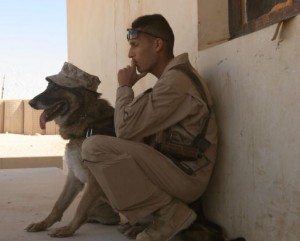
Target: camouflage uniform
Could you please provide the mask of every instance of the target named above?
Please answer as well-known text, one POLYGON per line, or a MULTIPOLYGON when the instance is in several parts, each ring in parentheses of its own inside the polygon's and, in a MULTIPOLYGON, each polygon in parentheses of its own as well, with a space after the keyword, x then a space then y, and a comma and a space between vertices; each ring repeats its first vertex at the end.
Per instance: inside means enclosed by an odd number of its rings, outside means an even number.
MULTIPOLYGON (((181 64, 187 64, 195 72, 190 65, 187 54, 183 54, 176 57, 169 63, 153 88, 148 90, 135 98, 132 88, 125 86, 118 88, 115 109, 115 125, 117 138, 105 136, 93 136, 86 139, 83 145, 83 158, 90 161, 86 164, 98 181, 111 205, 121 213, 126 216, 131 223, 135 223, 140 219, 168 204, 172 198, 177 198, 185 203, 189 203, 199 198, 205 190, 210 178, 216 158, 217 140, 217 130, 214 113, 210 114, 205 138, 212 144, 205 153, 211 163, 202 168, 198 168, 205 164, 204 158, 200 158, 196 161, 184 162, 197 172, 192 175, 188 175, 179 168, 168 158, 152 147, 171 138, 173 142, 186 145, 191 144, 194 139, 203 130, 205 120, 209 113, 208 107, 187 75, 173 68, 181 64)), ((203 80, 199 77, 204 87, 210 108, 212 104, 211 97, 203 80)))

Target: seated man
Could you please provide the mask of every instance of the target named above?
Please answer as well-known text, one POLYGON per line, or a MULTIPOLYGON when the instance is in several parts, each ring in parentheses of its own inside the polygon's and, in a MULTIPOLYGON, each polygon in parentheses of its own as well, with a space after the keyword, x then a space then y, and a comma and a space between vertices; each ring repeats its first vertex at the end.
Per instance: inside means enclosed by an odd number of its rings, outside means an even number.
POLYGON ((112 206, 133 225, 146 216, 153 215, 153 221, 142 232, 137 235, 136 240, 143 241, 162 241, 169 240, 180 231, 189 227, 195 221, 197 214, 187 205, 199 198, 205 190, 210 179, 216 158, 217 140, 217 128, 213 111, 211 97, 204 82, 199 76, 188 60, 188 55, 184 54, 174 57, 173 52, 174 38, 173 31, 164 17, 158 14, 141 16, 133 22, 127 36, 130 45, 129 54, 131 65, 118 71, 118 87, 115 108, 115 123, 116 137, 96 135, 87 138, 83 144, 82 155, 86 165, 99 184, 106 197, 112 206), (133 85, 148 73, 154 74, 158 79, 153 88, 136 97, 132 89, 133 85))

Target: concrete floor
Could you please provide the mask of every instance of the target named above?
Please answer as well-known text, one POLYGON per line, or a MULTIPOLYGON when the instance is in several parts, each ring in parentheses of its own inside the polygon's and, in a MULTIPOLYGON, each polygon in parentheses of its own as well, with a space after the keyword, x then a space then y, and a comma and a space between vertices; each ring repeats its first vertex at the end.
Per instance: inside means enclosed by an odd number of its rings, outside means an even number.
MULTIPOLYGON (((0 234, 0 241, 52 241, 61 239, 50 237, 47 231, 35 233, 27 232, 23 229, 33 222, 37 222, 42 220, 48 215, 59 195, 63 187, 66 176, 59 167, 62 167, 62 157, 66 143, 58 136, 37 136, 6 134, 0 134, 0 141, 1 145, 0 152, 0 234)), ((71 237, 62 239, 63 241, 93 241, 97 240, 108 241, 128 241, 128 239, 117 231, 115 226, 107 226, 96 224, 86 223, 71 237)), ((81 197, 80 193, 73 203, 65 213, 61 222, 55 224, 48 230, 68 224, 72 218, 81 197)), ((179 241, 179 238, 175 238, 171 241, 179 241)))
MULTIPOLYGON (((0 201, 0 241, 39 241, 58 240, 47 235, 47 231, 43 232, 33 233, 26 232, 24 228, 31 223, 38 221, 46 217, 54 204, 63 186, 65 175, 62 174, 62 170, 58 168, 30 168, 26 169, 0 169, 0 188, 1 192, 0 201)), ((77 231, 73 237, 61 239, 64 241, 93 241, 97 240, 110 241, 127 241, 128 239, 117 231, 115 226, 106 226, 98 224, 94 224, 86 223, 77 231)), ((72 217, 78 203, 79 196, 67 211, 61 222, 54 225, 53 227, 59 227, 67 224, 72 217)))
MULTIPOLYGON (((48 168, 36 168, 14 169, 0 169, 0 188, 1 192, 0 201, 0 241, 51 241, 59 239, 48 236, 47 231, 35 233, 26 232, 24 228, 31 223, 39 221, 46 217, 49 213, 62 189, 66 176, 63 174, 61 169, 54 167, 48 168)), ((107 226, 96 224, 86 223, 71 237, 61 239, 64 241, 93 241, 97 240, 108 241, 127 241, 128 239, 117 231, 115 226, 107 226)), ((72 218, 81 195, 80 194, 66 212, 61 222, 55 224, 52 228, 63 226, 67 224, 72 218)), ((171 241, 179 241, 179 238, 175 238, 171 241)))

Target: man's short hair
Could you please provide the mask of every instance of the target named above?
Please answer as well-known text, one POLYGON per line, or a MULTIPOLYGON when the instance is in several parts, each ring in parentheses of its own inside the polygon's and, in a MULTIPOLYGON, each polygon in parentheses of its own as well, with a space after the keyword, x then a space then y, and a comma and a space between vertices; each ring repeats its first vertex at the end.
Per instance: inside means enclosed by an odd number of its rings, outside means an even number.
POLYGON ((141 29, 150 33, 151 33, 156 36, 160 37, 165 40, 168 51, 171 54, 173 54, 174 40, 174 36, 173 31, 166 19, 161 15, 159 14, 153 14, 151 15, 146 15, 139 17, 135 20, 132 22, 132 26, 130 26, 134 29, 141 29))

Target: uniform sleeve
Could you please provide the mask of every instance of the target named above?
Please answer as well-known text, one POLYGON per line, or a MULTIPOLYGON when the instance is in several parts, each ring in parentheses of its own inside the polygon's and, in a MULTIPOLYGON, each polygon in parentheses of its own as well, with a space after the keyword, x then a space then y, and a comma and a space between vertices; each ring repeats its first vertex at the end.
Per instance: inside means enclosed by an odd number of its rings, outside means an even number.
POLYGON ((177 109, 184 97, 184 93, 173 87, 165 81, 158 81, 158 82, 151 91, 147 91, 134 99, 134 94, 132 89, 128 87, 119 87, 117 91, 117 95, 115 109, 115 128, 117 137, 130 140, 139 141, 143 140, 144 137, 154 134, 171 126, 178 122, 187 115, 182 111, 176 112, 177 109), (175 112, 178 113, 174 115, 175 112))

